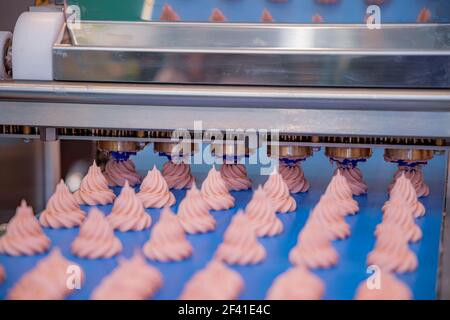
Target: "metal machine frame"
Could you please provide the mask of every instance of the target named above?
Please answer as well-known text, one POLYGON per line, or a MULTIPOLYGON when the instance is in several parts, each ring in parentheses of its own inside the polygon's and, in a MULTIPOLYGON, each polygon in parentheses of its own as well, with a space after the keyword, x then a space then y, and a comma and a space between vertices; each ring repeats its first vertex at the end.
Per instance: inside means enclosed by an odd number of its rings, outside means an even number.
POLYGON ((450 211, 450 50, 450 25, 419 25, 387 26, 378 31, 366 30, 356 26, 253 25, 172 23, 98 23, 86 22, 84 30, 63 30, 66 40, 54 45, 54 82, 0 81, 0 137, 39 138, 48 141, 58 139, 76 139, 148 142, 163 141, 155 132, 179 129, 194 130, 194 121, 203 121, 203 129, 252 129, 261 130, 280 129, 280 134, 290 137, 282 143, 301 146, 374 147, 405 149, 427 149, 446 154, 448 161, 444 205, 438 292, 440 298, 450 299, 450 222, 446 216, 450 211), (201 78, 175 77, 170 81, 158 81, 157 72, 168 67, 180 74, 186 74, 187 61, 192 58, 203 60, 201 78), (390 72, 372 73, 374 66, 390 72), (118 66, 114 75, 108 71, 110 65, 118 66), (134 73, 124 72, 137 66, 143 67, 134 73), (188 42, 195 34, 197 42, 188 42), (165 40, 168 36, 176 38, 169 42, 165 40), (215 77, 207 77, 213 70, 215 77), (310 68, 292 68, 297 65, 310 68))
POLYGON ((148 83, 168 82, 182 84, 206 84, 239 85, 344 87, 398 87, 421 88, 450 88, 450 44, 447 37, 450 32, 450 25, 418 24, 383 25, 381 29, 370 29, 365 25, 313 25, 217 23, 117 22, 97 22, 81 21, 76 25, 68 24, 71 42, 56 44, 53 49, 54 79, 62 81, 94 81, 148 83))

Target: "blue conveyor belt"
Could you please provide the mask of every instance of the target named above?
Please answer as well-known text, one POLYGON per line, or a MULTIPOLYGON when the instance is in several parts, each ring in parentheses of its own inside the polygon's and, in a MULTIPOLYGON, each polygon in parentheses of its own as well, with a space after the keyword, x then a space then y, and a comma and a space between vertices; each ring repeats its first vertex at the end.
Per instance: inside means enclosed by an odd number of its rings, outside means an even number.
MULTIPOLYGON (((360 206, 360 212, 355 216, 346 218, 351 226, 352 236, 347 240, 333 242, 340 256, 340 262, 334 269, 315 271, 324 280, 326 287, 326 299, 351 299, 360 281, 366 278, 366 256, 373 247, 375 240, 373 234, 375 227, 381 220, 381 207, 387 198, 386 189, 396 168, 394 164, 384 162, 381 150, 375 150, 373 157, 360 165, 369 186, 369 194, 356 198, 360 206)), ((233 267, 244 277, 245 287, 241 299, 263 299, 274 278, 289 267, 288 253, 295 244, 299 230, 303 227, 309 212, 325 189, 333 170, 327 158, 320 152, 303 164, 307 178, 312 182, 309 193, 294 195, 299 207, 295 213, 279 215, 286 229, 281 236, 261 240, 268 253, 268 259, 259 265, 247 267, 233 267)), ((416 299, 436 299, 436 289, 441 222, 444 186, 445 157, 441 156, 433 159, 424 169, 425 178, 431 189, 430 197, 421 199, 427 210, 427 214, 417 222, 423 231, 423 239, 410 247, 418 254, 419 266, 417 271, 400 276, 411 288, 416 299)), ((250 191, 232 192, 236 199, 236 209, 224 212, 213 212, 218 227, 215 232, 204 235, 187 236, 194 246, 194 256, 187 260, 177 263, 148 263, 157 267, 164 274, 164 286, 155 298, 160 299, 170 299, 177 298, 187 280, 210 260, 217 246, 222 240, 223 233, 237 208, 243 208, 252 196, 250 191)), ((69 259, 81 265, 86 275, 86 281, 81 290, 74 293, 69 299, 87 299, 103 277, 110 273, 117 264, 116 259, 111 259, 91 261, 74 257, 70 252, 70 244, 78 233, 78 229, 62 230, 53 230, 45 229, 46 234, 51 238, 53 245, 61 248, 63 254, 69 259)), ((0 298, 5 298, 8 291, 19 278, 36 264, 44 255, 32 257, 11 257, 0 254, 0 264, 4 265, 7 273, 7 281, 0 286, 0 298)), ((149 237, 149 230, 141 232, 116 233, 125 247, 120 256, 130 257, 136 248, 140 248, 149 237)), ((157 163, 160 168, 165 159, 154 156, 150 147, 135 158, 138 168, 149 169, 150 164, 157 163)), ((193 170, 198 180, 202 181, 209 167, 205 165, 194 165, 193 170)), ((157 222, 160 210, 151 209, 153 224, 157 222)), ((180 200, 184 195, 185 191, 175 191, 177 202, 176 210, 180 200)), ((264 181, 266 177, 256 176, 254 186, 264 181)), ((252 175, 257 174, 257 167, 248 166, 252 175)), ((105 212, 109 212, 112 206, 99 206, 105 212)), ((89 207, 82 207, 87 211, 89 207)))

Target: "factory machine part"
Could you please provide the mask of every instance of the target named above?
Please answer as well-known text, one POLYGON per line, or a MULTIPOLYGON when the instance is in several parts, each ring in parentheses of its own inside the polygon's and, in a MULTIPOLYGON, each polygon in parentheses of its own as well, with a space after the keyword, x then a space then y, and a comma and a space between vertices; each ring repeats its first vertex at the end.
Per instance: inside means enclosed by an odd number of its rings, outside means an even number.
MULTIPOLYGON (((97 142, 98 149, 111 154, 135 153, 152 143, 156 152, 169 154, 177 140, 171 133, 182 128, 192 140, 193 153, 199 148, 194 144, 213 131, 259 132, 258 146, 268 144, 268 156, 283 159, 298 159, 306 161, 321 149, 333 161, 369 161, 374 149, 384 149, 385 161, 399 164, 426 163, 438 156, 447 158, 445 197, 443 201, 439 298, 450 298, 450 224, 445 216, 450 210, 450 160, 449 156, 450 126, 450 24, 388 24, 377 30, 370 30, 364 25, 335 25, 151 22, 82 21, 76 26, 66 23, 63 11, 57 12, 27 12, 20 17, 13 34, 0 33, 2 60, 0 76, 8 79, 0 81, 0 136, 45 140, 46 176, 46 197, 50 195, 61 173, 58 163, 59 140, 88 140, 97 142), (189 65, 198 62, 199 68, 193 72, 189 65), (270 134, 271 130, 277 133, 275 139, 270 134)), ((237 144, 216 141, 216 156, 221 157, 229 155, 249 156, 253 152, 238 135, 237 144)))

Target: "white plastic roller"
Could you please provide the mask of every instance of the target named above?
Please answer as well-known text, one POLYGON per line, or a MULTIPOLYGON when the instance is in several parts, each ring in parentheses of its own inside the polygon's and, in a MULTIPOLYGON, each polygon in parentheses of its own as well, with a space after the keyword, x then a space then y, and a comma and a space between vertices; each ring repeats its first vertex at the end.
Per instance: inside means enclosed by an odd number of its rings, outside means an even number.
POLYGON ((145 0, 141 13, 141 19, 144 20, 148 21, 152 20, 154 5, 154 0, 145 0))
POLYGON ((13 78, 19 80, 53 80, 52 48, 58 38, 64 23, 64 17, 63 12, 25 12, 19 18, 16 24, 13 35, 12 58, 13 78))
POLYGON ((9 45, 10 41, 11 41, 12 35, 10 32, 0 32, 0 80, 8 78, 9 76, 7 72, 6 61, 6 59, 5 59, 9 45))

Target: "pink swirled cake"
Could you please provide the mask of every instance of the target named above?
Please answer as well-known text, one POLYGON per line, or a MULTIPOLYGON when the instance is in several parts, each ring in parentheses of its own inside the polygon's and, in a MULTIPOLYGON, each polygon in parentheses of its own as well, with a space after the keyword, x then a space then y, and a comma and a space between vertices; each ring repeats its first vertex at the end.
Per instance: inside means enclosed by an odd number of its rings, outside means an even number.
POLYGON ((251 188, 252 182, 248 176, 247 171, 244 165, 240 164, 223 164, 220 171, 221 175, 225 182, 229 190, 235 191, 246 190, 251 188))
POLYGON ((359 286, 356 292, 355 299, 358 300, 412 300, 412 293, 408 286, 396 278, 392 273, 386 272, 381 271, 377 276, 379 281, 379 286, 374 286, 373 284, 369 284, 368 280, 364 280, 359 286))
POLYGON ((239 273, 229 268, 221 262, 216 260, 213 260, 203 269, 195 273, 191 279, 186 284, 180 297, 181 300, 234 300, 238 298, 244 286, 244 281, 239 273))
POLYGON ((57 185, 55 193, 50 198, 45 209, 41 214, 39 220, 42 226, 55 229, 64 228, 71 228, 80 226, 85 218, 85 214, 81 209, 74 196, 70 192, 62 179, 58 185, 57 185))
POLYGON ((280 174, 275 170, 269 177, 263 187, 263 189, 268 197, 271 201, 273 206, 277 212, 283 213, 292 212, 296 210, 297 205, 295 199, 290 195, 288 186, 280 174))
POLYGON ((181 225, 185 231, 190 234, 204 233, 215 230, 216 226, 216 221, 209 211, 209 205, 203 197, 200 191, 199 191, 194 183, 191 189, 187 191, 185 198, 180 203, 177 216, 181 225))
POLYGON ((290 250, 289 259, 293 265, 302 266, 313 269, 322 268, 329 268, 337 264, 339 259, 338 254, 331 242, 333 238, 329 231, 319 224, 309 219, 299 234, 297 245, 290 250))
POLYGON ((266 257, 266 250, 258 241, 255 230, 251 222, 241 209, 233 218, 224 235, 224 240, 222 244, 220 244, 215 254, 215 258, 216 258, 229 264, 246 265, 253 265, 263 261, 266 257))
POLYGON ((350 236, 350 232, 351 233, 349 224, 345 220, 346 212, 343 207, 336 206, 336 204, 330 197, 322 196, 320 200, 314 208, 311 213, 309 219, 317 223, 327 229, 330 234, 331 234, 333 239, 344 239, 350 236))
POLYGON ((403 166, 399 166, 398 169, 394 175, 392 183, 388 186, 388 192, 390 193, 396 182, 399 177, 403 174, 409 179, 415 188, 417 197, 425 197, 429 195, 430 191, 428 186, 424 180, 424 175, 422 170, 422 166, 418 165, 414 167, 403 166))
POLYGON ((324 22, 324 18, 319 14, 318 13, 314 15, 313 15, 311 19, 312 23, 322 23, 324 22))
POLYGON ((399 226, 409 241, 415 242, 419 241, 422 237, 422 232, 420 228, 416 223, 411 211, 409 210, 408 206, 399 202, 395 202, 388 207, 386 209, 383 216, 382 223, 378 225, 375 232, 375 236, 378 237, 381 233, 391 230, 385 227, 388 225, 394 224, 399 226))
POLYGON ((277 217, 276 212, 272 205, 272 203, 264 191, 261 186, 254 192, 252 199, 246 206, 245 211, 249 219, 253 225, 255 229, 257 236, 263 237, 266 236, 272 237, 278 235, 282 233, 284 228, 281 220, 277 217))
POLYGON ((298 267, 294 267, 281 274, 275 279, 267 293, 267 300, 319 300, 323 297, 325 289, 323 281, 317 276, 304 267, 300 266, 298 267))
POLYGON ((226 184, 219 171, 218 171, 213 167, 209 172, 207 177, 203 183, 201 188, 201 192, 204 198, 212 210, 227 210, 231 208, 235 205, 235 199, 231 195, 226 184))
POLYGON ((357 202, 353 198, 353 194, 349 184, 347 180, 343 175, 339 169, 331 180, 324 194, 324 197, 334 201, 336 206, 341 208, 346 214, 354 214, 359 211, 359 207, 357 202))
POLYGON ((310 184, 306 178, 305 179, 304 173, 302 169, 299 164, 292 165, 288 165, 283 163, 279 163, 279 172, 283 179, 286 183, 291 193, 301 193, 306 192, 310 189, 310 184))
POLYGON ((430 10, 428 8, 424 7, 425 8, 422 8, 417 17, 417 23, 426 23, 430 22, 431 18, 432 15, 430 10))
POLYGON ((152 229, 150 239, 144 244, 143 251, 144 255, 151 260, 163 262, 178 261, 184 260, 192 255, 193 251, 192 245, 190 243, 186 238, 185 233, 176 215, 167 207, 162 210, 159 221, 152 229))
POLYGON ((209 21, 214 22, 226 22, 227 20, 227 19, 220 9, 216 8, 214 8, 209 18, 209 21))
POLYGON ((263 11, 260 21, 264 23, 270 23, 274 22, 274 20, 271 14, 268 9, 265 8, 263 11))
POLYGON ((104 205, 112 203, 116 197, 112 190, 108 188, 108 184, 106 179, 103 175, 101 171, 100 166, 99 168, 94 160, 92 165, 89 169, 87 175, 83 179, 81 183, 80 189, 75 192, 74 195, 78 203, 78 204, 95 205, 104 205))
POLYGON ((174 205, 177 202, 172 192, 170 192, 169 188, 166 181, 163 177, 160 171, 154 166, 152 170, 148 172, 140 187, 140 190, 137 196, 143 204, 145 208, 161 208, 174 205))
POLYGON ((134 186, 140 183, 141 179, 139 175, 136 171, 135 166, 132 160, 121 161, 114 159, 110 159, 107 163, 105 167, 104 175, 108 182, 109 186, 123 186, 127 180, 130 186, 134 186))
POLYGON ((70 270, 79 270, 80 274, 80 285, 84 278, 84 274, 81 267, 63 257, 59 249, 56 248, 51 251, 49 255, 38 262, 36 266, 32 270, 25 273, 22 277, 9 292, 7 298, 11 300, 62 300, 72 293, 74 289, 71 289, 68 285, 68 275, 70 270))
POLYGON ((0 239, 0 254, 7 254, 13 256, 31 256, 37 254, 46 252, 50 248, 51 242, 49 238, 44 233, 38 221, 34 215, 32 208, 28 206, 25 200, 22 200, 21 205, 16 209, 16 213, 9 222, 7 226, 6 232, 0 239))
POLYGON ((0 267, 0 284, 4 282, 6 279, 6 273, 4 268, 1 264, 0 267))
POLYGON ((123 232, 130 231, 140 231, 149 228, 152 222, 151 217, 145 210, 142 203, 135 193, 134 189, 129 186, 127 182, 126 182, 119 195, 114 203, 111 213, 107 218, 112 227, 123 232))
POLYGON ((87 218, 81 227, 79 234, 71 244, 71 250, 74 255, 83 258, 93 259, 108 258, 115 256, 122 251, 122 245, 119 239, 114 234, 113 229, 102 212, 95 208, 93 208, 89 213, 87 218))
POLYGON ((337 174, 338 171, 340 171, 342 175, 346 178, 353 195, 361 195, 367 193, 368 189, 368 187, 366 183, 363 178, 363 175, 360 169, 356 167, 352 166, 345 166, 338 164, 338 168, 336 169, 334 174, 337 174))
POLYGON ((162 175, 166 181, 169 188, 172 189, 183 189, 190 188, 195 183, 195 179, 191 172, 191 169, 189 165, 184 163, 175 163, 169 159, 164 165, 162 171, 162 175))
POLYGON ((411 181, 407 179, 404 173, 402 173, 395 183, 390 193, 389 199, 384 205, 382 209, 383 213, 387 210, 389 206, 396 202, 404 203, 416 218, 424 216, 426 211, 422 203, 418 200, 416 192, 414 187, 411 181))
POLYGON ((376 265, 385 271, 402 273, 414 271, 417 268, 418 262, 416 255, 408 246, 408 239, 401 228, 397 225, 391 224, 385 226, 385 230, 379 234, 374 249, 368 254, 367 261, 367 265, 376 265))
POLYGON ((91 295, 91 299, 96 300, 142 300, 150 298, 162 287, 163 281, 162 274, 155 268, 147 264, 142 254, 138 252, 136 252, 133 257, 127 260, 128 259, 119 258, 119 264, 109 275, 105 277, 97 288, 95 288, 91 295))
POLYGON ((181 20, 179 16, 170 5, 166 3, 167 4, 164 4, 162 12, 160 16, 160 20, 163 21, 179 21, 181 20))

